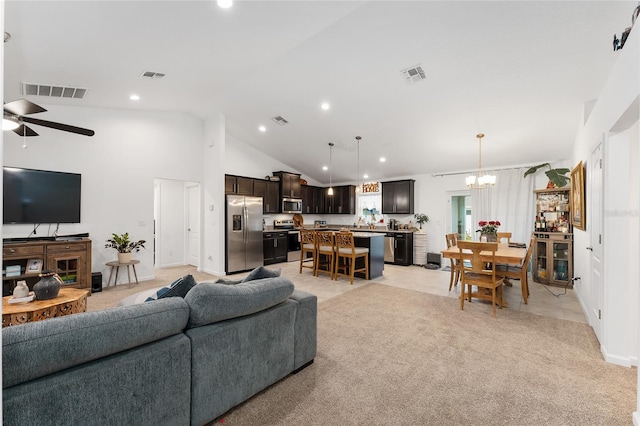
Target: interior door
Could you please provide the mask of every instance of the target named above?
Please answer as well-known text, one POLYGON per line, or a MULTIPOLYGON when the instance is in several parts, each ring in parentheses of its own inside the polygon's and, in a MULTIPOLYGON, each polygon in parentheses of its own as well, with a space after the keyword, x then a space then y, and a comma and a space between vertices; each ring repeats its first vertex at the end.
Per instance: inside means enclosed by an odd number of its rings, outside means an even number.
POLYGON ((603 303, 603 266, 602 215, 603 209, 602 200, 603 196, 602 192, 603 184, 603 169, 602 142, 600 142, 592 152, 589 164, 589 169, 587 179, 589 182, 590 192, 587 198, 589 205, 587 228, 590 233, 591 244, 589 248, 591 252, 590 267, 591 265, 590 282, 592 308, 589 314, 589 321, 599 341, 602 342, 602 334, 601 311, 603 303))
POLYGON ((188 264, 195 266, 199 265, 200 232, 200 207, 200 185, 193 185, 187 187, 187 228, 188 250, 187 256, 188 264))

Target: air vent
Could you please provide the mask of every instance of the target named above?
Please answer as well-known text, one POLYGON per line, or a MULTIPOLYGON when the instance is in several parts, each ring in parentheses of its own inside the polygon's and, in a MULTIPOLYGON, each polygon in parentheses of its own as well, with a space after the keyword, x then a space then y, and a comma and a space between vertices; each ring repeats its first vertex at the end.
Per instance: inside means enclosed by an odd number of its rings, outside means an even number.
POLYGON ((154 72, 150 71, 145 71, 140 75, 140 78, 142 78, 159 79, 165 77, 165 74, 163 73, 154 72))
POLYGON ((276 116, 271 119, 277 123, 277 124, 281 125, 285 125, 289 123, 287 120, 280 116, 276 116))
POLYGON ((413 84, 422 80, 426 79, 426 75, 420 65, 414 67, 405 69, 401 71, 405 79, 408 84, 413 84))
POLYGON ((21 85, 22 94, 29 96, 43 96, 74 99, 83 99, 89 89, 75 87, 46 84, 39 84, 22 82, 21 85))

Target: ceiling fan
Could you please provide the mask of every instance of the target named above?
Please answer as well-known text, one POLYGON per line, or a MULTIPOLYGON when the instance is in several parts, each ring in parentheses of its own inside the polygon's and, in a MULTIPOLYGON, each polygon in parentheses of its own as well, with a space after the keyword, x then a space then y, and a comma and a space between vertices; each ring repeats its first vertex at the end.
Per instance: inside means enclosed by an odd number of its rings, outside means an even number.
POLYGON ((52 128, 58 130, 74 133, 87 136, 92 136, 96 133, 92 130, 55 122, 40 119, 26 116, 28 115, 47 111, 46 109, 25 99, 21 99, 10 102, 4 104, 3 125, 3 130, 12 130, 17 134, 21 136, 38 136, 37 132, 24 124, 27 123, 52 128))

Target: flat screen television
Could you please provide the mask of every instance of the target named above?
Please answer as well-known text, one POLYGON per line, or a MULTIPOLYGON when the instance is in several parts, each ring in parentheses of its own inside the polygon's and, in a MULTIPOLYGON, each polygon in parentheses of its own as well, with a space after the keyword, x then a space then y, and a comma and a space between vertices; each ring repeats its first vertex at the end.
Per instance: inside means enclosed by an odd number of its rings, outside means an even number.
POLYGON ((10 167, 3 167, 3 224, 80 223, 81 195, 81 174, 10 167))

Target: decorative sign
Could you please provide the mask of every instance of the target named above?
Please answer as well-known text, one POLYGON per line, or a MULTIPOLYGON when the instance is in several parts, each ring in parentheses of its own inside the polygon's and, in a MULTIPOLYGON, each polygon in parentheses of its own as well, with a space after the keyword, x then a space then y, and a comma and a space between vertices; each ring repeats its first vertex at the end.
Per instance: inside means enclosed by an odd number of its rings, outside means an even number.
POLYGON ((372 183, 364 183, 362 186, 362 192, 365 193, 375 193, 380 192, 380 183, 378 182, 374 182, 372 183))

